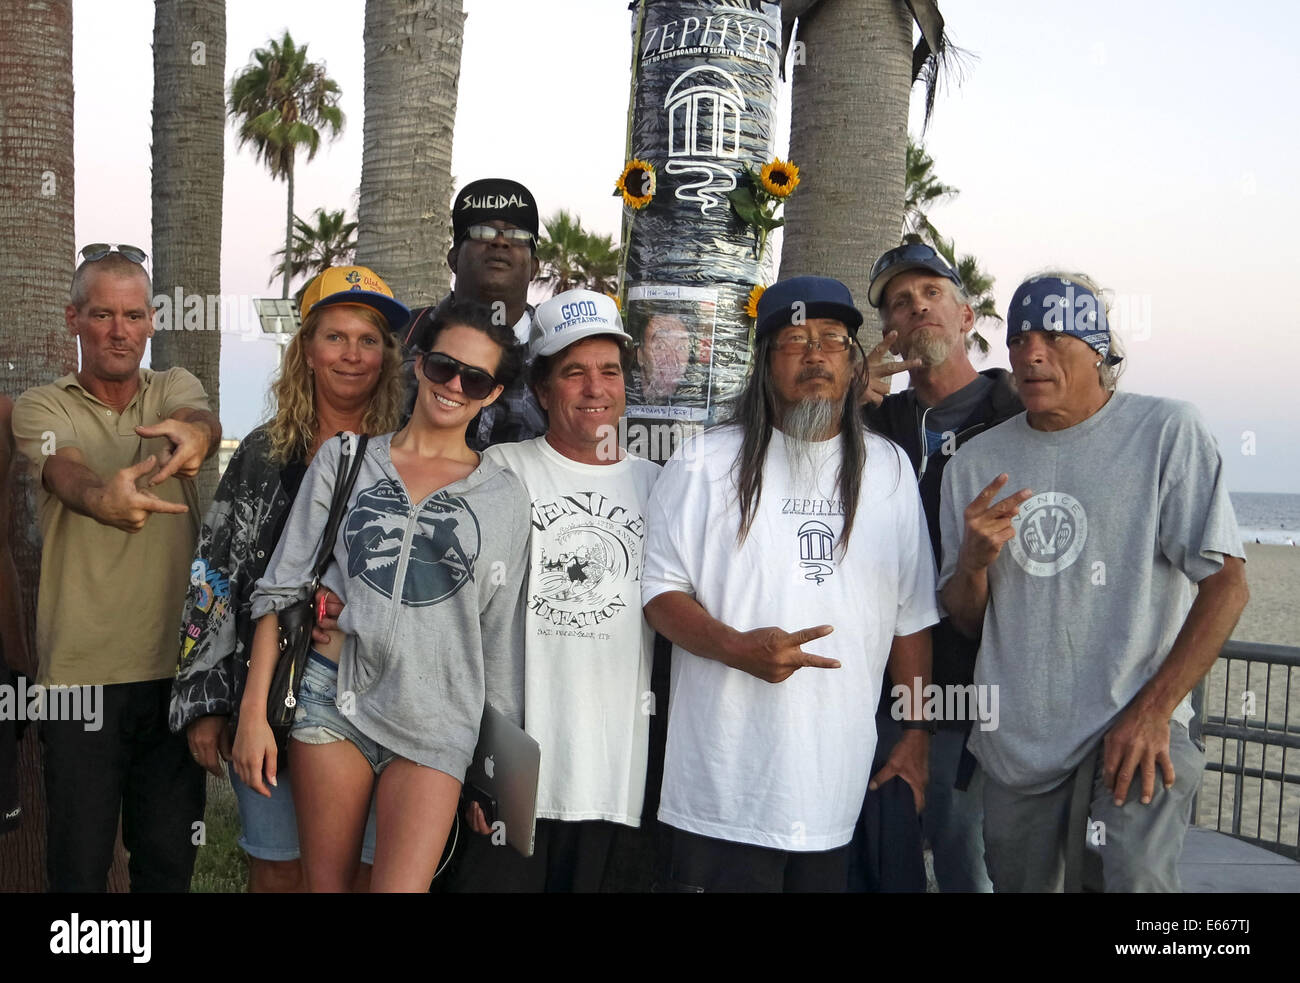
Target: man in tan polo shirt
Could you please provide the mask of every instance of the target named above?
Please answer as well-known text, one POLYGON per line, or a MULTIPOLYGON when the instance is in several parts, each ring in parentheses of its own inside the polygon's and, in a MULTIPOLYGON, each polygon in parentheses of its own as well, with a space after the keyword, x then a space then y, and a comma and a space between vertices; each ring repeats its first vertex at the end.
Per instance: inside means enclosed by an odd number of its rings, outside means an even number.
POLYGON ((220 443, 221 428, 196 377, 179 367, 157 373, 140 367, 146 343, 153 333, 150 280, 138 248, 88 245, 74 275, 66 318, 70 333, 80 341, 81 369, 50 384, 26 391, 12 412, 14 435, 39 484, 39 519, 44 542, 37 614, 38 682, 51 687, 80 687, 80 701, 47 699, 47 706, 80 707, 77 718, 42 722, 48 815, 47 874, 51 891, 103 892, 121 815, 133 891, 187 891, 195 859, 194 824, 203 818, 204 771, 191 759, 185 738, 168 732, 167 709, 178 650, 178 625, 200 518, 193 477, 220 443))

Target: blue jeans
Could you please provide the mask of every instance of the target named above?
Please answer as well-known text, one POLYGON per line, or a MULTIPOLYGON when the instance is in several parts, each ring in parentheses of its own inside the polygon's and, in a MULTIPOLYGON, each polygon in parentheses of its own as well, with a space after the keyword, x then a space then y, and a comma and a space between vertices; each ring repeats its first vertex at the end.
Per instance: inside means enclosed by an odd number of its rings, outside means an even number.
POLYGON ((991 893, 994 887, 985 867, 983 829, 983 797, 984 773, 977 765, 966 791, 956 789, 954 785, 965 742, 964 731, 941 730, 931 738, 930 775, 926 791, 926 805, 922 815, 923 832, 933 851, 935 877, 942 893, 991 893))

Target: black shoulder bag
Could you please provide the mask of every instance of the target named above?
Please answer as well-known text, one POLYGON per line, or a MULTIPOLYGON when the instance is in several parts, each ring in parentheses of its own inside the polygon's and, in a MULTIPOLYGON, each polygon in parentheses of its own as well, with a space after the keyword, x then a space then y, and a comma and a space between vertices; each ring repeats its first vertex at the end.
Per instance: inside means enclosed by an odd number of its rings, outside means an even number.
POLYGON ((343 440, 327 524, 314 568, 310 592, 307 598, 278 612, 279 634, 279 657, 268 695, 267 720, 273 729, 287 729, 293 722, 304 666, 311 648, 316 609, 315 599, 322 575, 329 566, 339 526, 358 475, 368 441, 368 435, 362 434, 356 441, 355 454, 347 454, 347 440, 343 440))

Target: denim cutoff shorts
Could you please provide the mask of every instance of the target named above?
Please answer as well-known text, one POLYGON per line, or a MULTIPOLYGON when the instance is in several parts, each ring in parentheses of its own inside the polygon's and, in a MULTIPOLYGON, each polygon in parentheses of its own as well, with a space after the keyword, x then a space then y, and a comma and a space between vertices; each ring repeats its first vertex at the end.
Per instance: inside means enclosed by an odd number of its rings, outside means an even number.
MULTIPOLYGON (((270 861, 287 861, 299 859, 300 855, 295 807, 286 763, 281 760, 278 772, 278 786, 268 786, 272 797, 266 797, 248 787, 239 777, 232 762, 228 764, 229 777, 236 795, 241 825, 241 834, 237 843, 252 858, 270 861)), ((361 859, 364 864, 374 864, 376 833, 375 805, 373 796, 364 835, 361 859)))
POLYGON ((302 678, 298 704, 290 734, 293 739, 309 744, 327 744, 342 740, 348 741, 359 749, 378 776, 398 755, 365 735, 353 725, 349 715, 343 713, 337 705, 337 665, 314 651, 309 654, 302 678))

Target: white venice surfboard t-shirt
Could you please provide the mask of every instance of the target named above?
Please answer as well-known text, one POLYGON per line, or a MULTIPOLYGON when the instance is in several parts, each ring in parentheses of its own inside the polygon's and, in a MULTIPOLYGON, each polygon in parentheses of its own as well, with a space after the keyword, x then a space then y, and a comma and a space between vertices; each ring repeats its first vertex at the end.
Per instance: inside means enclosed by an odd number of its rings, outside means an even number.
POLYGON ((493 445, 483 455, 507 466, 522 479, 531 500, 531 529, 525 636, 525 729, 542 748, 537 811, 540 818, 574 821, 601 820, 639 827, 644 798, 650 720, 653 635, 642 614, 640 582, 646 529, 645 510, 660 469, 655 463, 631 456, 607 465, 585 465, 558 454, 543 436, 525 442, 493 445))

